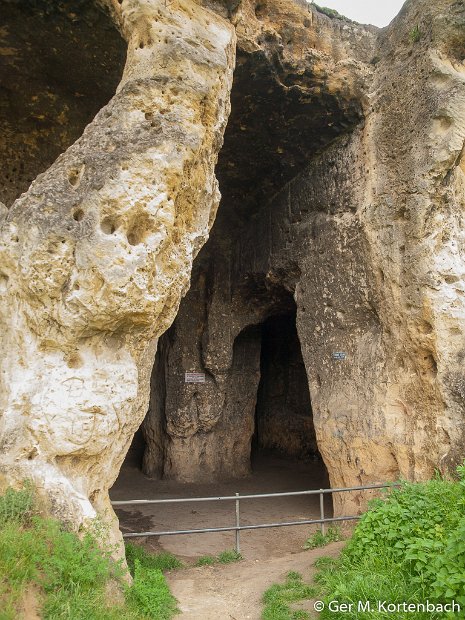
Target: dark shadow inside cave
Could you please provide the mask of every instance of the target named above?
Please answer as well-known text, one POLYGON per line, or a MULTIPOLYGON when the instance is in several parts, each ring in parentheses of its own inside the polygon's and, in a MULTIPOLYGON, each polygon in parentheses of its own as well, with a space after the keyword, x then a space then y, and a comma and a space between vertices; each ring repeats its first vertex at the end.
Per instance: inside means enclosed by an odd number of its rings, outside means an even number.
POLYGON ((317 460, 319 456, 315 435, 310 397, 306 372, 301 352, 296 326, 296 308, 289 313, 271 316, 261 326, 260 380, 257 393, 257 400, 255 412, 255 427, 252 443, 252 465, 259 454, 272 455, 305 461, 317 460))
POLYGON ((114 94, 123 72, 127 46, 111 19, 99 5, 91 0, 36 0, 25 2, 18 0, 3 0, 1 4, 2 26, 0 30, 0 154, 2 164, 0 201, 9 206, 26 190, 39 173, 43 172, 72 144, 80 137, 85 127, 114 94))

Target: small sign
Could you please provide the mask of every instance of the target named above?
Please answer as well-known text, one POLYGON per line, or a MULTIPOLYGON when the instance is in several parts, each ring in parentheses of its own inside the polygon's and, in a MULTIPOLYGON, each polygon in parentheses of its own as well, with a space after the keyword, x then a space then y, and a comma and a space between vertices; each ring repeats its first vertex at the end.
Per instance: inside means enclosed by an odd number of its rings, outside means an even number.
POLYGON ((335 360, 345 360, 346 358, 346 353, 341 351, 337 351, 332 353, 332 358, 335 360))
POLYGON ((205 383, 205 373, 195 372, 185 372, 185 383, 205 383))

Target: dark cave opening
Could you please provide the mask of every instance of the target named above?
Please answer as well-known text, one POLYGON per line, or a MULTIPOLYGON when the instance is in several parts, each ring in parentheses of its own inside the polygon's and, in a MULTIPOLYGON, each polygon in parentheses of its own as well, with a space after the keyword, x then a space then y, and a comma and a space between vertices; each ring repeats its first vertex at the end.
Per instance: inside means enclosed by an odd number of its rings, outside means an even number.
POLYGON ((81 136, 85 127, 114 94, 123 72, 127 46, 110 17, 100 5, 90 0, 2 0, 2 26, 0 33, 0 155, 2 162, 0 201, 8 207, 26 190, 39 173, 43 172, 72 144, 81 136))
POLYGON ((316 440, 308 382, 296 327, 296 313, 295 308, 293 312, 269 317, 261 326, 260 380, 257 392, 257 401, 255 411, 255 427, 252 442, 252 464, 258 454, 273 455, 304 461, 308 461, 320 458, 316 440))

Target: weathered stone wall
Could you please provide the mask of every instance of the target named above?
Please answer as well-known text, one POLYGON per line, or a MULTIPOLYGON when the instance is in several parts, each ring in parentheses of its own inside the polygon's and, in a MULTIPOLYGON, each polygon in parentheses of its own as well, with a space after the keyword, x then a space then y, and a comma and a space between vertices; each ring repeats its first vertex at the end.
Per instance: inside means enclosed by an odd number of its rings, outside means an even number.
POLYGON ((0 201, 10 206, 21 193, 26 191, 36 176, 48 168, 58 156, 80 137, 85 127, 115 93, 123 71, 127 45, 105 9, 91 0, 38 0, 27 2, 4 0, 1 7, 0 56, 1 91, 0 104, 0 156, 2 163, 0 178, 0 201))
POLYGON ((114 482, 132 437, 147 411, 150 375, 158 336, 171 324, 188 284, 193 258, 206 239, 220 199, 214 169, 228 115, 235 47, 234 30, 224 19, 188 0, 172 4, 150 0, 113 2, 111 7, 128 45, 126 67, 116 93, 79 138, 2 216, 0 234, 0 334, 2 350, 0 381, 0 468, 3 484, 32 478, 53 513, 77 527, 97 514, 112 519, 107 490, 114 482))
MULTIPOLYGON (((306 3, 283 1, 201 6, 192 1, 108 0, 107 5, 128 46, 124 73, 116 93, 69 149, 8 209, 0 207, 0 337, 3 354, 0 377, 0 468, 3 484, 33 478, 53 513, 78 526, 98 513, 111 517, 107 491, 116 476, 129 444, 148 407, 149 381, 158 337, 168 328, 188 287, 192 263, 215 218, 219 197, 214 171, 228 114, 236 35, 239 49, 232 100, 234 109, 217 168, 224 198, 210 246, 199 256, 189 292, 172 332, 163 339, 152 384, 152 408, 144 429, 149 443, 144 466, 151 472, 182 478, 247 473, 259 376, 260 340, 255 327, 271 316, 289 312, 289 294, 297 304, 297 329, 308 378, 316 439, 334 485, 348 485, 403 476, 420 480, 437 467, 452 467, 463 457, 465 378, 463 374, 465 315, 463 296, 465 87, 464 6, 453 0, 410 0, 392 26, 381 32, 324 16, 306 3), (198 387, 182 383, 184 370, 205 370, 207 382, 198 387)), ((337 510, 356 510, 363 500, 357 495, 337 502, 337 510)))
MULTIPOLYGON (((465 119, 464 6, 450 0, 433 3, 411 0, 390 27, 379 34, 370 67, 356 68, 365 80, 360 99, 364 108, 364 121, 349 135, 340 137, 318 155, 270 200, 260 198, 261 206, 236 216, 225 195, 213 236, 198 265, 199 273, 209 273, 211 294, 203 296, 204 319, 200 334, 189 333, 177 346, 202 352, 195 369, 207 368, 215 395, 209 416, 221 425, 222 395, 233 378, 219 383, 216 374, 230 372, 234 338, 245 325, 264 321, 276 289, 292 291, 297 304, 297 326, 308 377, 317 442, 334 486, 347 486, 398 478, 422 479, 431 475, 435 467, 452 468, 464 457, 462 374, 464 319, 463 301, 462 214, 464 204, 463 153, 465 119)), ((361 494, 336 499, 336 511, 355 511, 365 502, 361 494)), ((178 334, 183 320, 182 312, 174 327, 178 334)), ((215 427, 210 427, 209 441, 214 443, 215 427)))

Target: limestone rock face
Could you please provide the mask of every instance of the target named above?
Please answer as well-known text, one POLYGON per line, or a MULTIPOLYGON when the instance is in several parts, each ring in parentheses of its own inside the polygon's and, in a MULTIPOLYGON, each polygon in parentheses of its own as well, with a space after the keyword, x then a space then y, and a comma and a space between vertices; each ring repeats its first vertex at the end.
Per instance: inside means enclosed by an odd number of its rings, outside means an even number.
POLYGON ((187 0, 174 4, 149 0, 125 0, 110 7, 127 43, 127 61, 116 93, 85 130, 82 136, 7 210, 2 211, 0 242, 0 334, 2 350, 0 381, 0 467, 5 482, 13 483, 30 477, 48 500, 51 512, 77 527, 97 513, 111 518, 107 491, 114 481, 129 444, 147 410, 150 377, 158 336, 171 324, 188 284, 192 260, 205 240, 214 219, 220 196, 214 170, 230 108, 229 97, 235 53, 235 33, 231 25, 212 11, 187 0))
MULTIPOLYGON (((50 511, 77 527, 97 514, 112 517, 107 491, 115 479, 132 437, 146 413, 144 469, 148 474, 190 480, 248 474, 253 442, 297 458, 323 457, 332 485, 349 486, 397 478, 423 479, 436 468, 451 469, 463 458, 465 378, 463 371, 465 321, 463 240, 465 197, 465 86, 464 5, 453 0, 409 0, 391 26, 381 31, 324 15, 306 1, 274 0, 198 4, 192 1, 108 0, 105 5, 127 43, 127 60, 116 92, 82 134, 9 208, 0 206, 0 335, 3 352, 0 379, 0 468, 5 484, 31 477, 48 500, 50 511), (185 384, 184 372, 204 372, 205 383, 185 384), (221 207, 208 243, 191 264, 210 233, 220 198, 215 172, 222 192, 221 207), (232 94, 232 111, 222 144, 232 94), (186 293, 173 327, 168 330, 186 293)), ((34 134, 25 148, 26 174, 1 197, 9 205, 37 169, 37 151, 45 139, 48 166, 56 155, 56 135, 67 146, 76 135, 62 131, 34 134)), ((6 73, 29 58, 15 52, 11 32, 1 32, 2 58, 13 58, 6 73)), ((336 511, 357 511, 365 500, 357 494, 335 498, 336 511)), ((24 98, 24 108, 42 118, 43 102, 24 98)), ((50 17, 56 34, 63 20, 78 14, 71 7, 65 16, 50 17)), ((69 87, 49 98, 68 103, 69 87)), ((108 94, 115 71, 102 82, 108 94)), ((91 10, 83 21, 100 24, 91 10)), ((73 131, 94 109, 90 106, 73 131)))
MULTIPOLYGON (((464 3, 410 0, 389 28, 379 31, 327 18, 297 4, 268 3, 251 12, 243 3, 235 10, 239 61, 232 93, 233 109, 218 167, 223 199, 212 237, 194 264, 193 284, 165 341, 163 405, 155 395, 145 424, 147 440, 146 471, 189 480, 249 472, 258 379, 258 352, 263 341, 253 331, 272 317, 297 313, 296 324, 311 397, 312 425, 302 420, 298 431, 311 438, 313 432, 333 486, 353 486, 405 477, 416 481, 430 476, 436 467, 451 471, 464 456, 463 419, 463 246, 465 91, 464 3), (255 75, 262 76, 267 65, 275 81, 271 96, 257 111, 241 69, 244 65, 255 75), (242 336, 254 340, 247 385, 236 372, 242 336), (165 447, 151 471, 150 429, 154 427, 161 429, 157 437, 165 447), (195 386, 181 383, 183 370, 205 371, 206 384, 195 386), (305 114, 307 137, 299 142, 294 94, 299 92, 299 113, 305 114), (267 168, 250 162, 257 157, 255 144, 271 146, 267 168), (280 114, 293 136, 293 144, 287 144, 277 120, 280 114), (323 106, 328 114, 316 140, 307 139, 316 132, 323 106), (298 19, 307 11, 307 28, 297 28, 298 19), (313 85, 321 95, 304 98, 313 85), (332 80, 344 75, 339 85, 332 91, 332 80), (186 464, 190 449, 195 456, 186 464)), ((336 496, 336 512, 354 512, 365 504, 366 495, 336 496)))

